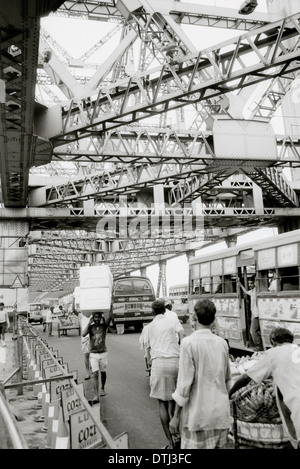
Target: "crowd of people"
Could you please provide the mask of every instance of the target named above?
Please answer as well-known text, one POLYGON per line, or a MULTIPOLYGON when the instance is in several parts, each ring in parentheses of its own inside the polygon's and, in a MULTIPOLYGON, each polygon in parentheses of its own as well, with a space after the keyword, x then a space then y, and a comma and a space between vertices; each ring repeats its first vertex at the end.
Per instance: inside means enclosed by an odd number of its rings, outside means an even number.
POLYGON ((152 304, 154 319, 144 328, 140 338, 140 343, 151 366, 150 385, 150 397, 158 400, 160 420, 168 442, 167 448, 196 449, 225 449, 228 443, 228 435, 233 423, 231 412, 230 400, 237 390, 247 385, 251 379, 258 384, 269 377, 273 379, 277 403, 284 430, 293 448, 299 448, 300 436, 300 360, 299 347, 293 343, 294 337, 290 331, 281 327, 276 328, 271 332, 270 339, 272 347, 264 352, 261 358, 230 388, 231 377, 228 342, 216 334, 214 326, 216 313, 215 303, 208 299, 198 300, 194 306, 194 317, 195 331, 186 337, 174 317, 170 317, 166 301, 159 299, 152 304))
MULTIPOLYGON (((272 377, 277 405, 284 431, 293 448, 300 449, 300 348, 294 343, 294 337, 291 331, 283 327, 276 327, 271 331, 270 340, 272 347, 264 351, 259 359, 232 386, 228 341, 218 335, 215 328, 216 306, 211 299, 199 299, 194 306, 194 314, 191 320, 195 330, 187 335, 176 313, 172 311, 172 302, 170 298, 156 299, 152 304, 153 320, 143 327, 139 340, 144 353, 150 376, 150 397, 157 400, 160 421, 168 443, 166 449, 222 449, 227 447, 229 433, 232 428, 233 421, 230 401, 238 390, 248 385, 251 380, 257 384, 272 377)), ((108 354, 106 343, 106 336, 111 317, 109 313, 95 312, 88 318, 80 313, 81 331, 81 348, 83 353, 87 379, 92 379, 94 394, 91 404, 98 403, 101 397, 106 395, 105 387, 107 378, 108 354)), ((4 304, 0 302, 0 345, 5 346, 5 333, 9 326, 9 319, 4 304)), ((43 331, 52 336, 53 307, 45 307, 43 311, 43 331)), ((252 313, 255 319, 255 294, 251 285, 249 290, 244 291, 251 297, 252 313)), ((257 336, 256 345, 262 348, 261 337, 257 336)))
MULTIPOLYGON (((144 326, 139 339, 150 374, 150 397, 157 400, 160 421, 168 443, 166 449, 223 449, 228 447, 228 436, 233 424, 230 401, 238 389, 247 385, 251 379, 258 384, 268 378, 273 378, 277 403, 285 432, 291 443, 291 447, 298 448, 300 440, 300 360, 299 347, 293 343, 293 334, 285 328, 275 328, 272 332, 270 338, 273 347, 263 353, 261 358, 231 387, 231 375, 228 342, 216 334, 215 325, 216 308, 214 302, 208 299, 198 300, 194 306, 194 315, 192 319, 195 329, 191 334, 187 335, 176 313, 172 311, 172 301, 168 298, 155 300, 152 304, 153 320, 144 326)), ((104 396, 108 361, 106 342, 106 335, 110 317, 98 312, 87 318, 83 328, 81 342, 87 374, 86 379, 92 378, 94 390, 93 404, 99 402, 100 397, 104 396)))

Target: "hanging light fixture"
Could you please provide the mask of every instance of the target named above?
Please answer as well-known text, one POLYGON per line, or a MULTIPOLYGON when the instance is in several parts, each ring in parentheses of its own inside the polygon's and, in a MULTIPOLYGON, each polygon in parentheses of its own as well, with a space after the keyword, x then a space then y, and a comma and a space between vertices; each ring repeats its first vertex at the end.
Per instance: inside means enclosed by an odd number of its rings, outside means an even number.
POLYGON ((257 0, 245 0, 241 5, 239 10, 238 13, 240 14, 247 15, 252 13, 258 5, 257 0))

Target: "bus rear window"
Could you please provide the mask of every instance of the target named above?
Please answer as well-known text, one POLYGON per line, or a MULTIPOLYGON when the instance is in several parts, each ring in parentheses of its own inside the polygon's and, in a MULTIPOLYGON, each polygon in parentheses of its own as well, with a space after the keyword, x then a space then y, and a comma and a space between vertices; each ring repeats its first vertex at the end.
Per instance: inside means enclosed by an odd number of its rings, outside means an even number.
POLYGON ((117 296, 121 296, 125 294, 148 294, 152 293, 152 289, 151 285, 147 280, 141 279, 123 279, 125 280, 120 280, 116 281, 114 289, 114 295, 117 296))

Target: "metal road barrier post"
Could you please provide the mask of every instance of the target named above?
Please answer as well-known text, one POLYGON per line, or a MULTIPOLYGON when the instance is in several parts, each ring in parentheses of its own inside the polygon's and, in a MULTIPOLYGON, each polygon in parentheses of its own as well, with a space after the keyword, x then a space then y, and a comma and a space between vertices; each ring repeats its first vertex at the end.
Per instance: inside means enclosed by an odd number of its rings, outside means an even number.
MULTIPOLYGON (((29 326, 27 322, 19 321, 17 345, 15 349, 17 354, 18 368, 12 373, 10 377, 17 375, 17 382, 9 383, 7 379, 3 389, 18 389, 18 394, 23 394, 23 387, 37 386, 45 389, 41 396, 41 415, 39 421, 44 422, 43 431, 47 432, 47 440, 44 448, 59 449, 89 449, 93 448, 102 449, 116 449, 121 445, 127 442, 127 433, 125 439, 120 437, 113 439, 101 421, 101 413, 92 409, 83 392, 82 384, 77 384, 75 377, 76 372, 69 372, 67 364, 61 365, 60 360, 40 337, 29 326), (40 358, 44 352, 52 364, 45 369, 40 358), (51 386, 61 389, 59 395, 51 396, 51 386), (25 362, 26 380, 23 379, 23 358, 25 362), (80 425, 85 422, 90 422, 84 428, 80 425)), ((39 400, 38 395, 34 398, 39 400)))

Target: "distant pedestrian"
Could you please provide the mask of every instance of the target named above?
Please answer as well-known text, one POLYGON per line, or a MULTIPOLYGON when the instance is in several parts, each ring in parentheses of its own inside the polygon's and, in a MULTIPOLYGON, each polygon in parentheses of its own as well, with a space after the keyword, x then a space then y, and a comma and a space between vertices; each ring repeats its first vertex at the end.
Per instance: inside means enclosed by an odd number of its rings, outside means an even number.
POLYGON ((59 315, 60 315, 64 317, 66 316, 66 312, 61 304, 60 306, 59 304, 59 315))
POLYGON ((52 336, 53 317, 53 313, 54 307, 52 306, 47 310, 46 319, 46 323, 48 331, 48 336, 52 336))
POLYGON ((168 297, 163 299, 165 303, 165 311, 164 315, 172 321, 173 321, 177 335, 179 344, 181 343, 181 341, 185 335, 185 331, 177 315, 173 310, 173 304, 172 299, 168 297))
POLYGON ((3 302, 1 302, 0 305, 0 344, 3 348, 4 347, 6 346, 5 339, 5 334, 7 331, 10 325, 10 323, 7 311, 5 310, 5 306, 3 302))
POLYGON ((228 433, 232 423, 230 412, 230 403, 228 393, 231 378, 228 346, 225 340, 212 332, 210 328, 215 319, 216 309, 213 301, 204 299, 197 301, 194 307, 196 324, 196 330, 182 340, 180 350, 179 371, 176 389, 172 396, 176 402, 175 412, 170 424, 170 430, 173 435, 181 431, 181 449, 222 449, 226 446, 228 433))
POLYGON ((152 302, 152 310, 155 317, 147 326, 144 336, 143 341, 146 347, 148 362, 151 363, 150 390, 150 397, 158 399, 160 421, 169 443, 168 448, 172 450, 175 446, 175 436, 173 438, 169 430, 169 423, 173 415, 175 404, 171 394, 175 391, 178 372, 179 354, 180 347, 178 341, 176 333, 176 326, 172 320, 168 319, 165 313, 165 304, 164 300, 159 299, 152 302))
POLYGON ((45 305, 43 308, 42 313, 42 318, 43 332, 46 332, 46 320, 48 308, 49 307, 45 305))
POLYGON ((93 400, 94 403, 99 401, 99 397, 106 396, 105 387, 107 375, 108 357, 106 343, 106 335, 110 319, 110 316, 106 317, 103 312, 95 312, 89 319, 89 320, 82 332, 83 337, 89 334, 90 344, 90 364, 95 394, 93 400), (101 375, 99 380, 99 371, 101 375))

